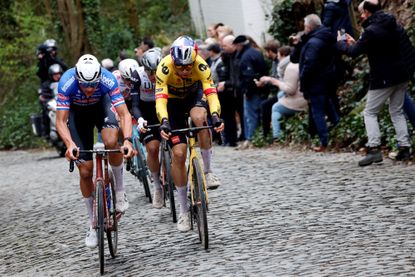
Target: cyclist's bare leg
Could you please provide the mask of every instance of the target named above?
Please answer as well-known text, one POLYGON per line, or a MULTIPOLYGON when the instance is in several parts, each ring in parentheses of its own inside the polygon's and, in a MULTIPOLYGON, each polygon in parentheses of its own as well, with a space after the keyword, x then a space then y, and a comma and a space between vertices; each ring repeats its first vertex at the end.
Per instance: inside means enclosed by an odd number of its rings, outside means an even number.
POLYGON ((93 198, 92 193, 94 188, 93 183, 92 176, 93 178, 93 162, 92 160, 90 161, 85 161, 81 163, 77 166, 79 170, 80 178, 80 187, 82 195, 83 195, 87 210, 90 223, 91 227, 93 224, 93 198))
MULTIPOLYGON (((203 161, 203 168, 205 175, 212 172, 211 168, 212 146, 212 138, 210 130, 203 130, 198 133, 198 137, 200 144, 200 148, 201 154, 203 161)), ((190 114, 192 120, 196 126, 203 126, 207 121, 207 112, 205 108, 201 107, 195 107, 191 109, 190 114)))
MULTIPOLYGON (((110 153, 109 156, 109 162, 113 171, 116 185, 115 187, 116 191, 124 191, 123 182, 123 174, 122 170, 123 166, 122 162, 123 162, 123 153, 110 153)), ((118 128, 103 128, 101 132, 102 138, 105 145, 106 149, 115 149, 119 148, 118 137, 118 128)))
MULTIPOLYGON (((190 116, 193 122, 197 127, 203 126, 208 123, 207 122, 207 110, 203 107, 193 107, 190 112, 190 116)), ((210 149, 212 146, 211 138, 211 134, 210 130, 203 130, 199 132, 198 133, 198 139, 200 144, 200 148, 203 149, 210 149)))
POLYGON ((180 209, 180 213, 183 214, 188 212, 187 195, 187 173, 185 163, 187 156, 187 144, 181 143, 173 146, 172 151, 173 155, 172 156, 172 167, 171 169, 173 180, 176 186, 179 203, 180 209))

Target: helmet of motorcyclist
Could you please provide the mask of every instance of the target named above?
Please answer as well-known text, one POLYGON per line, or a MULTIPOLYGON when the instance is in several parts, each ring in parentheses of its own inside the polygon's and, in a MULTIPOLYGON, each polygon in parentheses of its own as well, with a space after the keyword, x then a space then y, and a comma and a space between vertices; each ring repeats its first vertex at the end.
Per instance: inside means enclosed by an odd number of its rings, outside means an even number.
POLYGON ((191 37, 187 36, 181 36, 175 40, 172 45, 170 49, 170 54, 173 60, 175 65, 189 65, 195 62, 197 54, 198 48, 197 44, 194 41, 191 37))
POLYGON ((135 71, 139 72, 138 71, 139 66, 137 61, 133 59, 129 58, 130 59, 125 59, 119 62, 118 68, 120 72, 122 78, 126 80, 131 80, 135 71))
POLYGON ((52 39, 48 39, 46 40, 45 40, 43 44, 46 49, 46 51, 50 52, 50 51, 54 50, 56 51, 58 47, 57 46, 56 40, 52 39))
POLYGON ((156 71, 158 65, 162 57, 161 56, 161 52, 153 48, 146 51, 143 56, 142 61, 141 61, 145 69, 146 70, 151 72, 152 71, 156 71))
POLYGON ((101 75, 101 66, 95 56, 88 54, 84 54, 86 55, 81 56, 78 61, 75 67, 76 77, 79 83, 84 84, 95 84, 100 81, 101 75))
POLYGON ((63 69, 62 69, 61 65, 57 64, 54 64, 49 67, 48 72, 50 79, 52 80, 54 74, 61 74, 63 73, 63 69))

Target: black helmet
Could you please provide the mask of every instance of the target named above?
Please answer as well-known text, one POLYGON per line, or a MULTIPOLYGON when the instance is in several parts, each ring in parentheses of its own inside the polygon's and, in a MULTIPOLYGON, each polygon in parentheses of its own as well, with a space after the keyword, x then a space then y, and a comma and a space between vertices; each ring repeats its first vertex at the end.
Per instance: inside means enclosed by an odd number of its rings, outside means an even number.
POLYGON ((50 66, 48 70, 49 78, 50 76, 51 80, 53 75, 58 73, 62 74, 63 72, 63 71, 62 67, 58 64, 54 64, 50 66))

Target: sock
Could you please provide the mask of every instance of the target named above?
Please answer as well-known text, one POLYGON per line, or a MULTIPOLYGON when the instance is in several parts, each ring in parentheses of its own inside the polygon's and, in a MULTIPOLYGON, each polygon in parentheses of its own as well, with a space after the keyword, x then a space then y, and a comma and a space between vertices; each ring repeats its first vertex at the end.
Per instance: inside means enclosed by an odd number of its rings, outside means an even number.
POLYGON ((180 210, 180 214, 187 213, 189 210, 188 206, 187 191, 187 187, 186 185, 180 187, 176 186, 177 194, 179 202, 180 210))
POLYGON ((121 164, 117 166, 111 165, 111 168, 114 175, 115 187, 115 191, 117 192, 124 191, 123 180, 123 163, 121 163, 121 164))
POLYGON ((90 223, 91 228, 93 225, 93 197, 91 196, 86 198, 84 196, 84 201, 86 205, 87 210, 90 223))
POLYGON ((160 182, 160 173, 158 172, 151 172, 151 174, 153 178, 153 185, 154 189, 161 190, 162 188, 160 182))
POLYGON ((208 148, 210 149, 200 149, 202 158, 203 160, 203 169, 205 174, 213 172, 211 170, 210 164, 211 165, 212 148, 208 148))

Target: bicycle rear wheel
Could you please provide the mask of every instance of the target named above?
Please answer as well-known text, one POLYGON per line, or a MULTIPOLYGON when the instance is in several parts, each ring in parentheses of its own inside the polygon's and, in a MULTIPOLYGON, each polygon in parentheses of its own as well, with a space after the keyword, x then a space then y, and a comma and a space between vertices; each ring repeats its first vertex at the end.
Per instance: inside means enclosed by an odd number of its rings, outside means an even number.
POLYGON ((103 200, 104 192, 104 186, 102 181, 98 181, 96 185, 96 200, 97 210, 97 227, 98 243, 99 253, 100 271, 101 275, 104 274, 104 226, 105 228, 104 221, 104 198, 103 200))
POLYGON ((172 217, 173 223, 177 223, 177 217, 175 204, 174 191, 174 185, 171 173, 171 162, 170 153, 167 151, 162 150, 163 159, 162 157, 162 164, 163 178, 165 200, 168 199, 169 201, 170 210, 172 217))
MULTIPOLYGON (((116 199, 114 177, 112 171, 109 171, 109 178, 110 194, 111 200, 110 207, 108 207, 108 219, 107 217, 108 222, 106 232, 108 243, 109 250, 111 255, 114 259, 117 253, 118 237, 118 224, 116 208, 116 199)), ((109 195, 107 195, 108 199, 109 195)))
POLYGON ((209 238, 208 235, 207 209, 206 199, 205 195, 204 186, 204 181, 202 175, 200 163, 197 158, 193 158, 192 162, 193 170, 193 179, 194 189, 193 193, 194 199, 194 205, 193 209, 195 218, 195 221, 197 225, 199 237, 200 240, 204 246, 205 249, 208 249, 209 238))
POLYGON ((144 156, 141 150, 141 143, 138 138, 134 138, 134 142, 137 148, 136 151, 137 151, 137 155, 135 157, 135 167, 136 165, 135 171, 137 175, 136 175, 140 181, 143 185, 145 193, 145 196, 148 197, 150 203, 152 203, 152 199, 151 192, 149 186, 148 175, 148 170, 146 165, 144 156))

